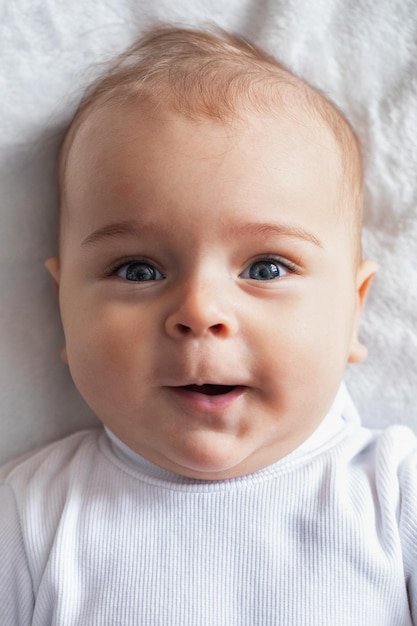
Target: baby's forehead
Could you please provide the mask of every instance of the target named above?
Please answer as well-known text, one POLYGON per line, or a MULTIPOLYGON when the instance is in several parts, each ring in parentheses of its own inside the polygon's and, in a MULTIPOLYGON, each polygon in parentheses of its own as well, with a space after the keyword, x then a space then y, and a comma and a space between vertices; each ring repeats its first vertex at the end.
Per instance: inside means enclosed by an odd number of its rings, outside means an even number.
MULTIPOLYGON (((188 158, 191 166, 194 161, 200 160, 207 177, 211 176, 208 160, 224 154, 238 146, 245 146, 241 153, 242 163, 253 160, 253 172, 251 167, 246 175, 252 178, 252 185, 256 187, 256 159, 261 158, 265 166, 274 170, 275 150, 286 149, 292 162, 299 161, 301 168, 306 163, 313 177, 317 162, 327 163, 328 173, 338 185, 343 180, 342 163, 338 146, 334 136, 322 121, 305 112, 302 106, 295 103, 291 111, 283 109, 272 113, 269 109, 254 112, 243 107, 227 120, 217 120, 205 117, 191 118, 168 107, 160 108, 156 111, 152 107, 126 102, 108 102, 104 105, 93 107, 83 119, 75 133, 66 158, 65 171, 62 183, 62 214, 67 214, 77 206, 81 190, 94 191, 99 196, 104 193, 112 193, 112 188, 128 184, 136 165, 133 161, 140 162, 140 167, 144 169, 155 154, 171 154, 174 159, 188 158)), ((238 180, 240 155, 234 162, 234 174, 238 180)), ((178 191, 173 184, 172 191, 175 195, 178 191)))
POLYGON ((151 163, 164 161, 170 168, 172 175, 171 194, 178 195, 174 173, 177 169, 182 176, 183 167, 192 169, 199 162, 198 172, 208 178, 217 174, 214 168, 222 167, 225 160, 228 164, 225 171, 244 187, 250 178, 252 187, 260 187, 257 178, 261 178, 265 167, 274 180, 277 159, 281 163, 281 153, 286 154, 284 167, 290 176, 299 168, 309 172, 310 180, 322 177, 324 185, 327 173, 334 179, 335 189, 341 177, 341 163, 334 137, 325 126, 301 112, 282 112, 278 115, 267 112, 240 111, 236 118, 221 121, 208 118, 191 119, 168 108, 156 112, 131 103, 118 106, 97 107, 86 117, 74 138, 67 162, 66 183, 69 207, 75 207, 81 188, 89 194, 94 191, 97 195, 112 193, 113 186, 118 189, 139 177, 141 188, 147 187, 146 172, 151 163), (325 176, 322 163, 328 164, 325 176))
MULTIPOLYGON (((242 159, 256 159, 260 156, 269 167, 274 168, 274 148, 281 145, 284 140, 279 133, 284 123, 286 134, 285 141, 290 141, 288 148, 292 159, 310 160, 312 172, 316 161, 328 162, 329 170, 337 180, 341 178, 341 163, 334 137, 324 125, 313 119, 302 110, 297 113, 293 107, 291 114, 281 111, 278 116, 267 111, 254 112, 241 109, 235 118, 227 120, 191 119, 168 108, 161 109, 156 113, 148 108, 125 102, 126 103, 110 103, 92 109, 82 122, 77 130, 67 157, 63 194, 62 212, 67 214, 76 207, 81 189, 94 189, 97 195, 113 193, 112 188, 120 189, 129 182, 135 167, 134 161, 139 160, 143 168, 162 145, 163 150, 181 158, 187 155, 191 163, 197 159, 204 160, 208 156, 216 156, 240 145, 245 136, 249 136, 257 152, 257 156, 246 149, 246 154, 242 154, 242 159), (202 145, 207 148, 203 156, 197 153, 202 145)), ((253 176, 255 177, 256 166, 254 162, 253 176)), ((211 171, 207 165, 207 178, 211 171)), ((255 187, 257 182, 254 177, 252 183, 255 187)), ((239 160, 234 166, 239 168, 239 160)), ((176 193, 175 185, 171 192, 176 193)))
MULTIPOLYGON (((164 106, 155 107, 153 103, 117 99, 103 103, 99 102, 88 110, 71 131, 71 136, 61 155, 62 180, 71 160, 71 153, 77 152, 77 159, 86 153, 99 152, 101 146, 106 146, 115 152, 121 149, 129 150, 128 136, 130 131, 134 126, 136 132, 141 127, 145 133, 151 126, 155 137, 159 134, 169 135, 170 130, 179 119, 185 124, 192 124, 196 135, 204 135, 210 126, 222 127, 232 143, 248 130, 262 134, 265 128, 271 129, 271 120, 287 120, 287 127, 294 130, 294 135, 304 134, 310 136, 310 141, 323 149, 324 154, 329 151, 343 151, 331 127, 323 121, 322 117, 305 107, 304 102, 295 97, 279 109, 266 102, 264 106, 256 109, 247 105, 245 101, 240 102, 233 113, 224 118, 215 118, 202 114, 191 116, 177 110, 168 103, 164 106), (117 142, 117 138, 123 138, 125 142, 117 142)), ((279 136, 274 131, 270 135, 271 143, 279 140, 279 136)), ((181 137, 177 132, 176 141, 181 144, 181 137)))

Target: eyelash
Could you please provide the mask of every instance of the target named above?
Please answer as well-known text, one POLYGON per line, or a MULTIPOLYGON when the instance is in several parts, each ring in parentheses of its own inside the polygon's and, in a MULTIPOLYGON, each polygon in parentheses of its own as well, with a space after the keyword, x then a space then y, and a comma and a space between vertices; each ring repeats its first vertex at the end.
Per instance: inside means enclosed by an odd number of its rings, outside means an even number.
POLYGON ((158 267, 156 263, 146 258, 135 257, 120 260, 108 266, 104 271, 104 276, 107 277, 115 276, 120 269, 125 266, 135 263, 142 263, 153 267, 165 278, 164 274, 158 267))
POLYGON ((291 274, 299 274, 301 270, 300 264, 289 260, 287 258, 267 253, 251 260, 249 264, 245 267, 249 267, 253 264, 258 262, 273 263, 281 265, 291 274))

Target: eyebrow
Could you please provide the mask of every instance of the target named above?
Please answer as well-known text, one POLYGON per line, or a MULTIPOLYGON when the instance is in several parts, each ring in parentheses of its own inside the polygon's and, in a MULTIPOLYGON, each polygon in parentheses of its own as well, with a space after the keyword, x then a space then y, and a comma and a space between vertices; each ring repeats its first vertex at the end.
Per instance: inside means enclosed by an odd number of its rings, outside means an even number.
POLYGON ((86 246, 102 242, 101 241, 128 235, 132 236, 137 235, 145 230, 143 226, 142 227, 134 221, 123 221, 119 222, 111 223, 99 228, 86 237, 81 244, 81 246, 86 246))
MULTIPOLYGON (((311 243, 318 247, 323 248, 323 244, 314 234, 299 226, 282 223, 264 223, 252 222, 250 223, 236 224, 226 231, 228 235, 232 236, 243 235, 254 237, 266 237, 273 235, 292 238, 306 241, 311 243)), ((133 221, 123 221, 111 223, 103 226, 94 231, 82 241, 81 246, 88 246, 97 244, 110 239, 128 236, 142 236, 146 234, 156 233, 163 234, 164 230, 160 225, 154 222, 143 222, 133 221)))
POLYGON ((323 249, 323 243, 312 233, 300 226, 283 223, 259 223, 255 222, 251 223, 238 224, 232 228, 230 234, 232 235, 239 234, 257 237, 261 236, 266 237, 273 235, 283 236, 291 238, 303 240, 311 243, 323 249))

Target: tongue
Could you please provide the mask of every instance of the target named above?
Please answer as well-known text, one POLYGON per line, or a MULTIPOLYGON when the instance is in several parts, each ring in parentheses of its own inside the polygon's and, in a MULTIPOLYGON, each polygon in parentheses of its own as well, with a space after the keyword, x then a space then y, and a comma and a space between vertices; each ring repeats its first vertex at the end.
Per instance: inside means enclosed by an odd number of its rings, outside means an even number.
POLYGON ((203 385, 187 385, 184 389, 195 392, 207 395, 220 395, 225 394, 231 391, 235 388, 234 386, 220 385, 205 384, 203 385))

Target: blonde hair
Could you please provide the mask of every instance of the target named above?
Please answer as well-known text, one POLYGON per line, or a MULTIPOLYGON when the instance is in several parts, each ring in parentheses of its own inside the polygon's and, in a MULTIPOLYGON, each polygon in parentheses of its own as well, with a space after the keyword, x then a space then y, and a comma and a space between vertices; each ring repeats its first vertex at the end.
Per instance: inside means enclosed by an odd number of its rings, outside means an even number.
POLYGON ((353 223, 360 256, 360 236, 362 217, 362 161, 359 143, 355 133, 343 113, 318 90, 297 76, 281 63, 247 40, 219 29, 208 31, 164 25, 160 25, 151 29, 126 50, 86 91, 68 127, 61 146, 59 165, 59 182, 61 204, 63 200, 67 159, 77 131, 91 111, 107 103, 118 104, 131 101, 151 105, 154 109, 170 107, 190 119, 210 118, 225 121, 239 117, 239 110, 246 109, 271 112, 284 109, 291 113, 295 97, 305 112, 325 124, 333 134, 340 149, 343 171, 344 194, 354 216, 353 223))

